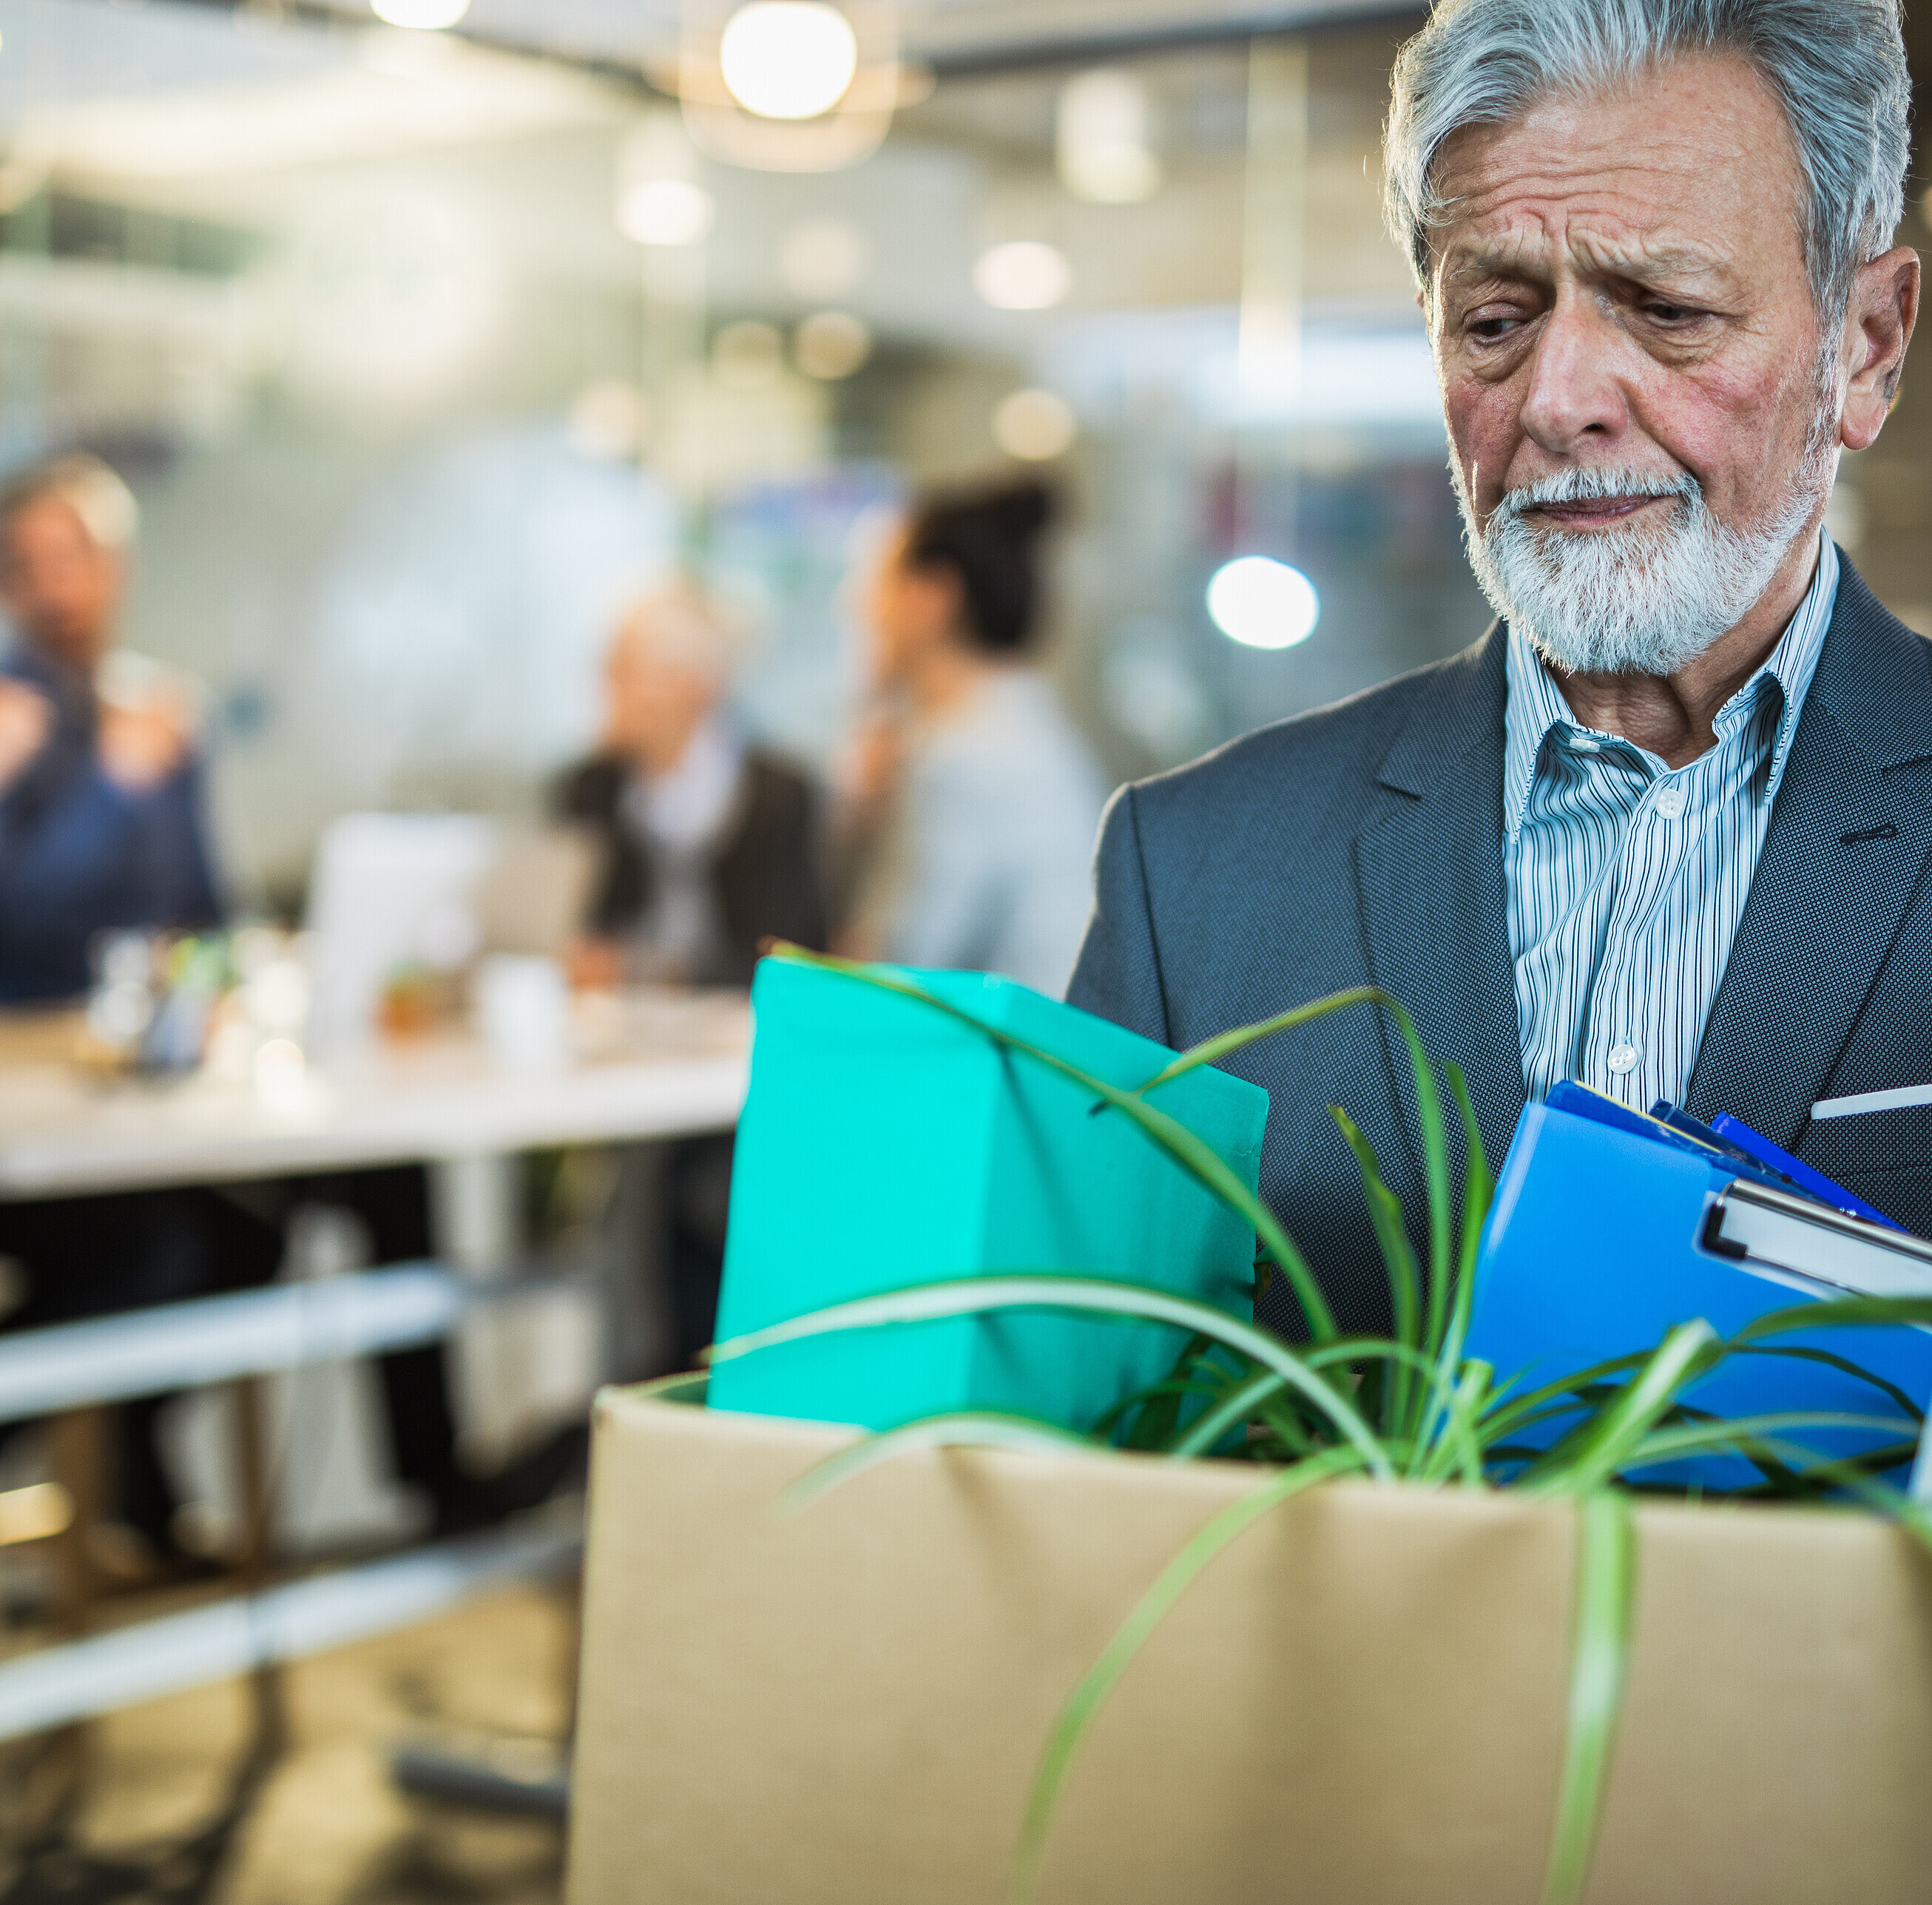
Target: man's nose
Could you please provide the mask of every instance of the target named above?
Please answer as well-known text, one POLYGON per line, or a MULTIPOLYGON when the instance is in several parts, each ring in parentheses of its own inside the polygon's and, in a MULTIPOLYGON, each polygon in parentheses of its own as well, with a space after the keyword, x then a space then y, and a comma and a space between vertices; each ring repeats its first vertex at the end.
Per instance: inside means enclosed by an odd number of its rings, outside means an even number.
POLYGON ((1570 456, 1588 440, 1614 442, 1622 436, 1629 422, 1629 406, 1617 374, 1624 340, 1616 326, 1588 295, 1565 286, 1544 320, 1530 357, 1521 416, 1523 430, 1542 450, 1553 456, 1570 456))

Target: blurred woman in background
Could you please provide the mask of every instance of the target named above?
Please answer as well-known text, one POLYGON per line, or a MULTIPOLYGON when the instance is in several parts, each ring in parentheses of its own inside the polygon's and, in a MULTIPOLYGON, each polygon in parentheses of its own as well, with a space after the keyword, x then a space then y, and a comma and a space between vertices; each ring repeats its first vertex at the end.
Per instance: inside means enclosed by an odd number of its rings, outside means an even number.
POLYGON ((1100 775, 1051 685, 1030 663, 1040 619, 1042 542, 1053 514, 1052 494, 1040 483, 1028 482, 934 496, 918 503, 888 538, 863 594, 869 686, 878 706, 853 746, 849 778, 862 858, 844 944, 853 954, 916 964, 1001 972, 1057 999, 1063 992, 1082 938, 1089 905, 1090 856, 1104 796, 1100 775))

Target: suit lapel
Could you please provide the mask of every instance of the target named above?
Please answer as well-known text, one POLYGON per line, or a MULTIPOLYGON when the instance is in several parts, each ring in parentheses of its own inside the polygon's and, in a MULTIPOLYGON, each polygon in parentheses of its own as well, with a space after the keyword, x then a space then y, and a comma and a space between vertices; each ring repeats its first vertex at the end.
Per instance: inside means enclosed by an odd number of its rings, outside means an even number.
POLYGON ((1918 887, 1932 848, 1932 812, 1897 769, 1932 755, 1932 647, 1889 616, 1845 563, 1832 620, 1805 703, 1752 888, 1686 1094, 1688 1108, 1700 1118, 1727 1110, 1780 1145, 1793 1148, 1826 1084, 1918 887))
MULTIPOLYGON (((1502 778, 1505 682, 1504 638, 1498 628, 1443 670, 1440 692, 1408 724, 1381 766, 1378 782, 1402 797, 1354 843, 1358 892, 1370 971, 1376 983, 1406 1006, 1437 1064, 1452 1059, 1465 1070, 1480 1130, 1492 1165, 1501 1160, 1524 1101, 1520 1036, 1508 933, 1502 837, 1502 778)), ((1418 1166, 1421 1156, 1406 1052, 1394 1027, 1383 1026, 1383 1043, 1400 1121, 1418 1166)))

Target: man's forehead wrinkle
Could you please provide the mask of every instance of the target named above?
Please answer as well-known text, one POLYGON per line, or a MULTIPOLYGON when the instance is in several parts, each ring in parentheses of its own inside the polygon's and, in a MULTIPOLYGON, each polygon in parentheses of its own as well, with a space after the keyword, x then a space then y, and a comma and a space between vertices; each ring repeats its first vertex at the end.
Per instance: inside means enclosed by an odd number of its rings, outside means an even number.
MULTIPOLYGON (((1611 224, 1648 234, 1642 262, 1648 269, 1698 270, 1724 261, 1723 232, 1745 212, 1738 195, 1762 205, 1767 190, 1789 201, 1796 240, 1809 201, 1808 188, 1784 107, 1754 73, 1742 95, 1734 86, 1692 100, 1696 112, 1672 112, 1668 98, 1640 118, 1641 134, 1630 136, 1630 105, 1643 96, 1641 84, 1549 95, 1512 120, 1465 124, 1443 144, 1435 170, 1436 213, 1430 222, 1430 248, 1441 261, 1472 228, 1523 218, 1588 218, 1599 232, 1611 224), (1702 243, 1702 256, 1664 256, 1664 252, 1697 250, 1703 231, 1719 234, 1719 244, 1702 243)), ((1673 81, 1708 78, 1734 60, 1690 56, 1654 75, 1666 96, 1678 92, 1673 81)), ((1608 269, 1615 248, 1598 242, 1598 255, 1608 269)))
POLYGON ((1576 193, 1625 194, 1642 201, 1672 188, 1694 189, 1709 177, 1716 155, 1700 141, 1652 139, 1636 154, 1622 145, 1606 144, 1566 151, 1540 145, 1531 157, 1509 149, 1510 142, 1502 142, 1466 168, 1446 167, 1441 189, 1445 199, 1479 215, 1490 205, 1528 193, 1558 199, 1576 193))
POLYGON ((1620 233, 1602 230, 1580 220, 1569 236, 1569 249, 1585 265, 1600 272, 1620 272, 1637 277, 1661 274, 1672 277, 1706 278, 1724 272, 1730 262, 1721 250, 1685 236, 1640 232, 1620 233))
POLYGON ((1706 210, 1712 178, 1709 166, 1678 167, 1606 154, 1587 163, 1563 166, 1541 154, 1534 167, 1519 165, 1490 177, 1458 182, 1462 189, 1445 193, 1437 227, 1493 223, 1520 218, 1582 218, 1636 225, 1656 224, 1679 207, 1684 212, 1706 210))
POLYGON ((1688 234, 1636 230, 1627 220, 1562 209, 1526 207, 1496 230, 1465 232, 1450 239, 1443 254, 1444 281, 1460 283, 1530 273, 1545 274, 1559 257, 1581 266, 1587 274, 1706 281, 1726 275, 1730 262, 1721 248, 1704 244, 1688 234))

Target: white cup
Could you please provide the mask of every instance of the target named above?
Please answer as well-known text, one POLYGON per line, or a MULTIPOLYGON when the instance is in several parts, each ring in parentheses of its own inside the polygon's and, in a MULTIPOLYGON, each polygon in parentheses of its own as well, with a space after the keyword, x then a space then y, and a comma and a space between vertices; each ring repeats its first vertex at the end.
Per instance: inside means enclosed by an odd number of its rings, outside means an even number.
POLYGON ((525 1071, 553 1070, 567 1066, 572 1056, 570 992, 565 974, 556 960, 538 956, 494 953, 482 960, 476 968, 474 993, 477 1019, 486 1048, 497 1062, 509 1069, 525 1071))

